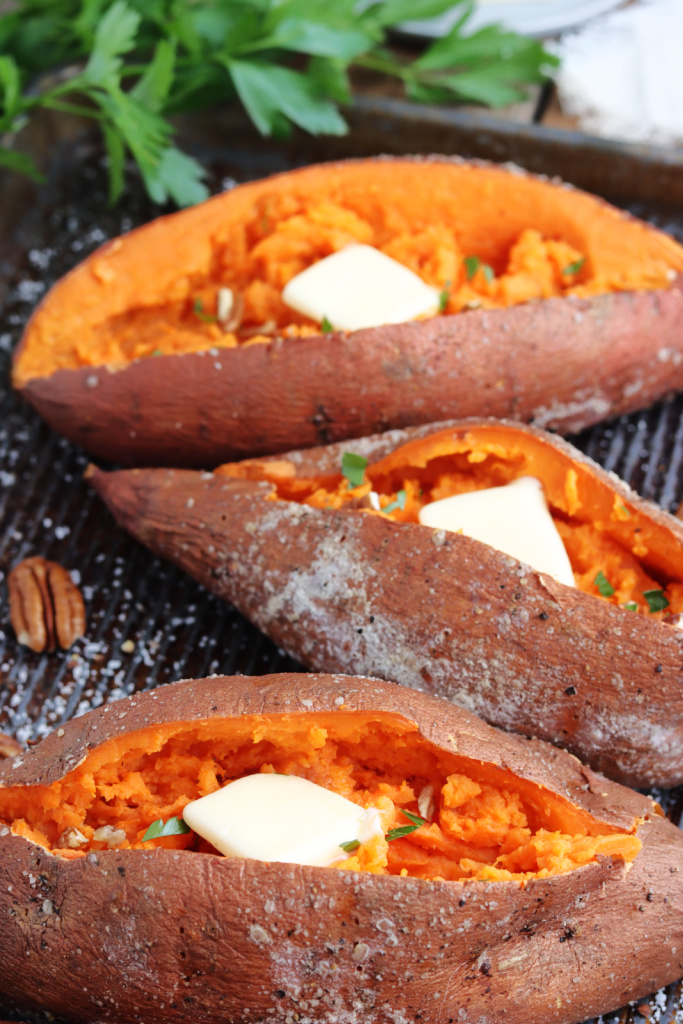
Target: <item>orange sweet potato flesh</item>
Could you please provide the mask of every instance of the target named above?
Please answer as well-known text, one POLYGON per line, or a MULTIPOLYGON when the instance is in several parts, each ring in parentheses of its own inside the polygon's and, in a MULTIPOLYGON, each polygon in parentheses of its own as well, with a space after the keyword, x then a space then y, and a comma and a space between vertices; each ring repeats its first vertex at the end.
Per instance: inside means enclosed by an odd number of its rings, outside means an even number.
POLYGON ((249 331, 271 322, 284 334, 319 333, 318 325, 282 303, 281 292, 290 279, 314 263, 352 242, 375 246, 451 296, 443 312, 454 314, 473 302, 490 309, 553 296, 586 296, 618 291, 667 288, 683 267, 683 249, 668 237, 575 190, 488 167, 451 164, 424 166, 420 162, 384 163, 369 160, 339 169, 320 167, 292 179, 279 178, 249 187, 110 244, 72 276, 57 302, 48 303, 35 320, 16 365, 15 380, 19 387, 32 377, 47 376, 61 368, 125 364, 142 357, 270 341, 267 333, 246 338, 199 318, 193 306, 199 298, 204 315, 216 315, 217 288, 227 286, 244 298, 243 327, 249 331), (474 256, 481 262, 476 269, 463 261, 474 256), (492 281, 484 270, 487 265, 496 273, 492 281))
POLYGON ((419 816, 418 798, 427 786, 435 796, 428 822, 411 835, 390 841, 378 836, 339 865, 342 869, 443 880, 473 879, 526 881, 569 871, 604 855, 631 862, 641 848, 638 837, 599 822, 555 794, 480 763, 436 750, 417 734, 414 724, 397 716, 340 711, 333 715, 244 716, 236 719, 150 727, 108 742, 89 754, 80 766, 50 786, 0 789, 0 822, 11 826, 14 833, 62 854, 56 844, 67 829, 76 829, 90 841, 86 849, 105 849, 107 844, 92 837, 105 824, 125 832, 126 839, 116 844, 119 849, 166 847, 187 848, 194 837, 188 835, 143 842, 144 833, 153 821, 181 815, 188 802, 213 792, 237 778, 261 771, 301 776, 363 806, 379 809, 385 832, 411 823, 401 812, 402 807, 419 816))
POLYGON ((384 516, 395 522, 418 523, 419 510, 430 502, 458 494, 502 486, 526 475, 540 479, 552 516, 567 551, 578 589, 616 605, 664 621, 683 611, 683 543, 666 522, 652 519, 583 462, 558 447, 545 443, 538 435, 508 425, 474 424, 460 434, 445 429, 396 448, 391 454, 367 466, 364 483, 353 488, 341 472, 308 480, 295 472, 295 464, 284 460, 225 464, 214 472, 236 478, 271 481, 276 487, 272 497, 320 508, 353 509, 372 491, 378 494, 381 507, 389 507, 389 513, 363 508, 364 514, 384 516), (645 595, 660 591, 664 599, 653 611, 645 595), (404 508, 398 507, 397 494, 404 490, 404 508))
POLYGON ((509 415, 572 431, 613 413, 639 407, 683 383, 683 296, 678 285, 683 266, 683 248, 666 235, 577 190, 505 168, 438 159, 366 160, 308 168, 240 187, 195 208, 152 223, 104 246, 59 283, 35 312, 14 359, 13 382, 53 426, 97 454, 129 464, 215 465, 227 458, 285 450, 386 428, 473 414, 509 415), (410 323, 322 336, 320 325, 290 310, 280 299, 283 286, 306 267, 355 241, 377 247, 444 292, 443 314, 410 323), (224 327, 215 322, 219 288, 231 288, 240 314, 224 327))

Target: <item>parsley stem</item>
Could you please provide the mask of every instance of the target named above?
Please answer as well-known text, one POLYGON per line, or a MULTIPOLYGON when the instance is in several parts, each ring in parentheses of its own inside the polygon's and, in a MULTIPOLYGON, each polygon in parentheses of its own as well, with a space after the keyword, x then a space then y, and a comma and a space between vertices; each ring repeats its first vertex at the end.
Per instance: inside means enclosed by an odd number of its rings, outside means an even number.
POLYGON ((353 62, 354 65, 397 77, 406 82, 414 80, 415 75, 410 68, 403 68, 399 64, 383 58, 368 56, 357 56, 353 62))
POLYGON ((78 104, 74 104, 56 99, 44 99, 41 105, 49 109, 52 109, 57 111, 100 120, 104 119, 103 115, 93 107, 82 106, 78 104))

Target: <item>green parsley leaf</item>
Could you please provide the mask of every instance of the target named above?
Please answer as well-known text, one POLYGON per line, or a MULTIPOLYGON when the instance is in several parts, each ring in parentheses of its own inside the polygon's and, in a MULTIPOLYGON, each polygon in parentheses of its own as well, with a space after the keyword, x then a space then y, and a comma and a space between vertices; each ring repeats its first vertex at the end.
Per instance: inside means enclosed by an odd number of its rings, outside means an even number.
POLYGON ((626 610, 633 612, 637 612, 639 605, 635 602, 627 602, 621 606, 626 610))
POLYGON ((623 504, 621 504, 617 506, 617 508, 626 515, 630 517, 632 514, 630 510, 626 508, 623 504))
POLYGON ((360 486, 364 481, 365 468, 367 467, 368 460, 362 456, 349 452, 344 452, 342 458, 342 474, 348 481, 348 489, 360 486))
POLYGON ((417 815, 412 812, 402 809, 401 813, 406 817, 414 824, 418 827, 427 824, 427 820, 418 815, 417 815))
POLYGON ((354 840, 348 841, 339 844, 340 848, 344 850, 345 852, 350 853, 357 849, 360 845, 359 840, 354 840))
POLYGON ((170 196, 179 206, 184 207, 196 204, 208 198, 209 192, 201 180, 205 175, 205 169, 194 159, 173 146, 168 146, 162 153, 156 171, 145 178, 149 193, 158 203, 165 203, 170 196))
POLYGON ((173 83, 176 53, 176 47, 175 40, 168 40, 162 39, 156 46, 153 57, 147 68, 130 93, 133 98, 144 106, 156 112, 160 111, 173 83))
POLYGON ((402 838, 416 831, 419 826, 413 825, 409 825, 390 829, 385 838, 389 843, 397 839, 402 838))
POLYGON ((323 95, 343 104, 350 104, 352 100, 351 89, 346 62, 339 59, 320 57, 313 57, 308 66, 308 78, 323 95))
POLYGON ((444 287, 440 293, 438 303, 438 307, 439 313, 444 313, 448 305, 450 294, 450 288, 451 282, 446 280, 444 287))
POLYGON ((20 87, 20 75, 18 66, 14 58, 9 55, 1 55, 0 60, 0 97, 2 101, 1 106, 4 117, 11 119, 20 112, 22 105, 20 87))
POLYGON ((330 333, 334 331, 333 326, 327 317, 324 315, 321 324, 321 329, 323 333, 330 333))
POLYGON ((123 191, 124 185, 125 151, 124 141, 120 133, 110 124, 103 122, 102 126, 103 136, 109 164, 109 201, 112 205, 118 200, 123 191))
POLYGON ((271 37, 259 41, 259 49, 279 48, 304 53, 313 56, 335 58, 350 60, 371 48, 374 41, 369 33, 355 28, 341 29, 320 22, 296 17, 285 17, 279 24, 271 37))
POLYGON ((565 267, 562 271, 562 275, 573 275, 578 273, 583 267, 586 261, 586 257, 581 257, 581 258, 565 267))
POLYGON ((275 66, 259 62, 228 60, 226 65, 238 95, 256 126, 263 135, 286 135, 288 120, 314 135, 323 134, 337 136, 346 134, 348 130, 346 123, 332 102, 317 96, 311 84, 305 76, 288 68, 275 66))
POLYGON ((381 510, 386 514, 390 513, 397 509, 403 510, 405 507, 407 495, 405 490, 402 489, 397 492, 396 500, 385 507, 381 510))
POLYGON ((151 356, 161 356, 164 354, 162 350, 158 348, 151 352, 151 356))
POLYGON ((594 579, 594 583, 603 597, 610 597, 615 593, 615 589, 609 582, 603 572, 599 571, 594 579))
POLYGON ((376 16, 380 23, 386 25, 394 25, 405 20, 422 20, 437 16, 454 7, 453 0, 385 0, 381 4, 377 4, 376 16))
POLYGON ((532 82, 540 82, 559 61, 547 53, 537 41, 506 31, 496 24, 474 32, 470 32, 466 24, 472 14, 473 4, 463 5, 464 13, 449 32, 435 43, 410 66, 406 89, 413 98, 428 102, 451 102, 455 99, 464 99, 498 107, 526 96, 525 86, 532 82))
POLYGON ((669 602, 662 589, 654 589, 643 592, 643 596, 647 602, 651 613, 665 610, 669 606, 669 602))
POLYGON ((181 817, 171 817, 165 824, 161 818, 151 824, 143 837, 143 842, 158 838, 175 835, 188 834, 191 830, 181 817))
POLYGON ((84 72, 85 78, 97 85, 105 87, 118 86, 122 67, 122 56, 133 49, 142 16, 127 5, 126 0, 117 0, 101 18, 95 32, 94 45, 84 72))
POLYGON ((472 280, 479 269, 481 269, 487 282, 492 283, 495 278, 493 268, 489 265, 482 262, 479 257, 476 256, 464 257, 463 263, 466 269, 466 276, 468 281, 472 280))
POLYGON ((412 823, 410 825, 398 827, 390 830, 386 835, 387 842, 390 842, 394 840, 408 835, 415 831, 423 825, 427 824, 427 820, 405 809, 401 809, 401 813, 412 823))
POLYGON ((203 303, 200 298, 196 298, 193 303, 193 312, 201 321, 209 323, 216 323, 218 318, 214 315, 208 314, 203 311, 203 303))
POLYGON ((15 150, 0 146, 0 165, 28 176, 33 180, 39 183, 45 181, 44 177, 38 170, 32 160, 28 155, 15 150))
POLYGON ((466 257, 463 260, 466 270, 467 281, 471 281, 476 273, 480 265, 480 259, 476 256, 472 256, 466 257))

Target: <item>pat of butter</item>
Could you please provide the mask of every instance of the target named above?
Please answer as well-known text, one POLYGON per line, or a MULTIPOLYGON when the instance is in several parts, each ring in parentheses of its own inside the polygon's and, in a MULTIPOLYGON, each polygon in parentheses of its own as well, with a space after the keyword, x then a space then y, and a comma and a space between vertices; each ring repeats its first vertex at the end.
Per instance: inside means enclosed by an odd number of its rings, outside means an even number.
POLYGON ((507 485, 456 495, 427 504, 419 512, 420 523, 433 528, 462 533, 484 543, 529 565, 538 571, 546 573, 567 586, 575 586, 572 568, 564 545, 550 514, 540 481, 532 477, 522 477, 507 485))
POLYGON ((379 812, 375 808, 365 809, 337 794, 300 777, 263 773, 243 777, 213 793, 188 804, 182 814, 187 825, 228 857, 252 858, 263 861, 328 866, 349 856, 339 845, 353 840, 366 841, 373 836, 382 834, 379 812))
POLYGON ((288 282, 282 293, 283 303, 320 323, 325 317, 335 329, 353 330, 409 321, 426 314, 437 314, 439 301, 439 292, 426 284, 415 273, 371 246, 355 243, 314 264, 288 282))

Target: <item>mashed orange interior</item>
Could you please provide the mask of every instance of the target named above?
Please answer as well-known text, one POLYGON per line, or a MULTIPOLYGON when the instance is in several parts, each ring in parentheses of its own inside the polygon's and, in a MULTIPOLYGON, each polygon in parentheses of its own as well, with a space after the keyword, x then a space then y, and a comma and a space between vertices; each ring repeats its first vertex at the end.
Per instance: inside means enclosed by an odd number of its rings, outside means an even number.
POLYGON ((642 846, 636 835, 602 823, 564 798, 496 766, 442 751, 422 737, 413 723, 394 713, 339 712, 250 716, 149 727, 109 741, 91 751, 81 765, 50 786, 0 788, 0 819, 14 831, 63 856, 82 856, 107 844, 93 840, 94 831, 107 824, 123 831, 126 838, 116 846, 123 849, 163 846, 215 853, 192 834, 141 842, 148 827, 156 819, 181 815, 187 803, 245 775, 263 771, 297 775, 332 790, 365 807, 378 807, 385 832, 411 823, 401 812, 404 808, 428 821, 410 835, 390 841, 380 836, 359 847, 339 868, 430 879, 525 880, 568 872, 605 855, 631 862, 642 846), (57 848, 65 830, 77 828, 89 844, 77 852, 57 848))
POLYGON ((683 266, 683 249, 670 238, 581 192, 497 168, 442 162, 376 160, 307 169, 246 186, 193 209, 160 220, 102 248, 57 286, 32 320, 14 370, 15 384, 65 368, 95 365, 121 366, 142 357, 269 342, 273 337, 320 334, 320 326, 283 305, 280 293, 289 280, 312 264, 357 241, 374 246, 443 291, 443 313, 456 313, 464 309, 502 307, 553 296, 584 296, 619 290, 666 288, 683 266), (228 287, 237 299, 231 319, 217 324, 218 289, 228 287))
POLYGON ((297 477, 295 465, 285 460, 249 460, 217 468, 217 474, 273 482, 273 498, 300 502, 317 508, 356 508, 364 514, 381 515, 397 522, 417 523, 419 511, 424 505, 452 495, 504 485, 524 475, 540 479, 553 518, 569 556, 577 588, 612 603, 665 622, 683 611, 683 543, 667 528, 636 509, 633 503, 617 494, 588 467, 539 438, 512 427, 485 424, 462 431, 445 430, 402 446, 385 458, 366 467, 363 485, 351 487, 341 472, 314 479, 297 477), (376 512, 361 506, 371 490, 378 494, 381 507, 392 510, 376 512), (400 491, 405 492, 403 509, 396 502, 400 491), (614 593, 605 593, 605 582, 614 593))

